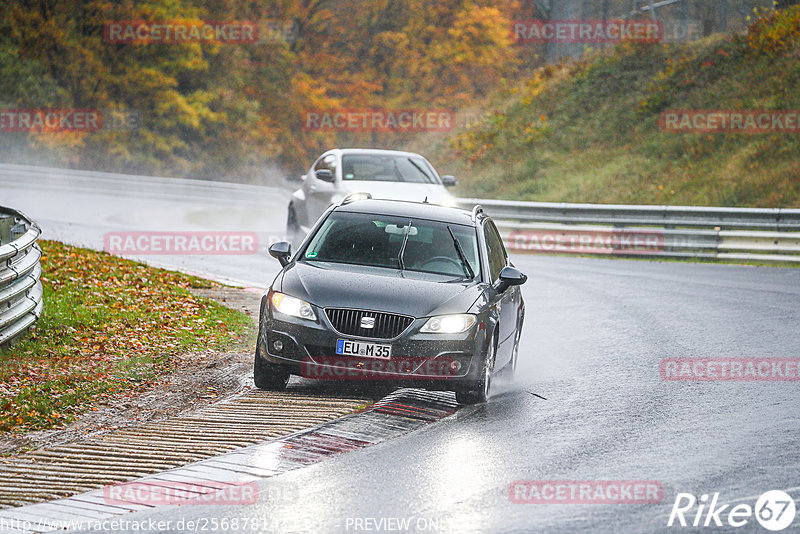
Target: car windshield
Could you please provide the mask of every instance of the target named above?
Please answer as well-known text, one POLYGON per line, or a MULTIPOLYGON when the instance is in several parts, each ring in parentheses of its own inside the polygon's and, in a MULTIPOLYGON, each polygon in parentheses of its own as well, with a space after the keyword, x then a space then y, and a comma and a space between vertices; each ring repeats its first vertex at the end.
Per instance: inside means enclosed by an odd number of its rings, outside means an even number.
POLYGON ((343 155, 342 160, 342 176, 345 181, 378 181, 440 184, 439 180, 427 162, 423 158, 404 155, 359 154, 357 155, 343 155))
POLYGON ((317 262, 331 262, 432 273, 469 279, 469 272, 477 274, 480 270, 476 234, 475 229, 469 226, 427 220, 359 213, 346 213, 334 212, 321 225, 302 255, 302 261, 317 262), (463 262, 453 239, 453 235, 458 240, 469 268, 463 262))

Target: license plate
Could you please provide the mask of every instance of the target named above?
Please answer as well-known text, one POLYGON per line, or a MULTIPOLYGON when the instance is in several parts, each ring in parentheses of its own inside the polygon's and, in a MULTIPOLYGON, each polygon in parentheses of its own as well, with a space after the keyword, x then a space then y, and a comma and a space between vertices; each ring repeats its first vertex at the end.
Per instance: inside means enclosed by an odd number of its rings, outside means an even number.
POLYGON ((353 356, 370 357, 388 359, 391 357, 391 345, 370 343, 340 339, 337 341, 336 352, 337 355, 353 356))

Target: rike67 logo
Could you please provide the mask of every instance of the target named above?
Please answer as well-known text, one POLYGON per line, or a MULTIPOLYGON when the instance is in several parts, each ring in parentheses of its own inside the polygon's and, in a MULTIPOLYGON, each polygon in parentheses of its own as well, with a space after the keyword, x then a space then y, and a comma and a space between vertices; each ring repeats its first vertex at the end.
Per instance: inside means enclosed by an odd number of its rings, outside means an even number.
POLYGON ((730 503, 725 504, 719 503, 719 493, 714 493, 709 502, 709 495, 704 494, 699 499, 688 493, 678 493, 666 526, 695 527, 729 527, 738 528, 747 525, 754 516, 757 522, 764 528, 771 531, 783 531, 794 523, 796 512, 795 500, 786 492, 779 490, 772 490, 764 493, 756 500, 755 507, 740 502, 734 506, 730 503))

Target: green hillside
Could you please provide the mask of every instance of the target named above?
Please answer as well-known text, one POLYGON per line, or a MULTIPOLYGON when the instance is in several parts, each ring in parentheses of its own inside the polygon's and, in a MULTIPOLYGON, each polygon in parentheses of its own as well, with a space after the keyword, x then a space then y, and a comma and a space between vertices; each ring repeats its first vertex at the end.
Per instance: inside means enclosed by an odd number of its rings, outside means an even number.
POLYGON ((621 44, 615 50, 588 54, 585 61, 538 69, 527 81, 494 102, 478 124, 437 143, 431 156, 443 170, 457 174, 462 181, 458 193, 463 196, 549 201, 778 207, 800 207, 800 131, 759 133, 672 133, 659 128, 659 118, 664 110, 800 110, 800 5, 786 10, 758 14, 746 35, 717 35, 686 44, 621 44))

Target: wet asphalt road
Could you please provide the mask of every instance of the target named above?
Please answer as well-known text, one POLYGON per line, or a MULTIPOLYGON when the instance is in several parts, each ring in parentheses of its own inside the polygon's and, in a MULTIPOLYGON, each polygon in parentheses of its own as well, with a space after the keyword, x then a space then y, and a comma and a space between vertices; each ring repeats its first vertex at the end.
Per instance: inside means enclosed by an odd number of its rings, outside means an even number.
POLYGON ((105 237, 109 233, 132 232, 134 238, 139 234, 154 232, 212 232, 216 233, 255 232, 258 251, 254 253, 232 255, 221 246, 218 254, 164 255, 133 251, 123 256, 155 265, 209 276, 222 280, 255 287, 266 287, 279 269, 279 264, 266 261, 268 245, 284 238, 287 206, 290 194, 289 188, 247 186, 243 185, 60 170, 0 164, 0 206, 12 207, 35 219, 43 229, 43 239, 53 239, 76 245, 102 250, 107 244, 105 237))
MULTIPOLYGON (((125 520, 172 520, 170 531, 179 531, 177 521, 257 518, 277 532, 390 532, 404 520, 414 532, 767 532, 752 517, 743 528, 666 528, 676 493, 719 494, 719 503, 754 503, 758 495, 772 489, 786 489, 796 499, 800 494, 800 382, 666 382, 660 378, 659 365, 663 358, 690 357, 800 357, 800 270, 793 269, 518 255, 513 261, 530 277, 524 288, 527 313, 516 382, 496 385, 491 403, 461 410, 456 416, 395 440, 343 455, 263 481, 262 486, 297 484, 300 498, 291 502, 265 502, 241 507, 213 506, 170 507, 125 516, 125 520), (513 504, 509 498, 509 485, 516 480, 656 480, 664 486, 661 504, 513 504)), ((277 269, 269 260, 252 257, 244 277, 248 282, 270 277, 277 269)), ((101 199, 109 211, 126 212, 125 204, 108 197, 101 199)), ((298 388, 335 392, 336 385, 298 384, 298 388)), ((783 532, 800 531, 800 516, 783 532)), ((91 231, 102 232, 100 217, 91 231)), ((182 207, 172 202, 172 217, 182 207)), ((71 237, 60 227, 62 240, 71 237)))
MULTIPOLYGON (((125 517, 179 521, 215 517, 268 519, 277 532, 362 532, 382 519, 411 519, 411 531, 437 532, 767 532, 753 520, 740 529, 666 527, 677 492, 719 494, 719 503, 742 502, 754 505, 755 497, 770 489, 788 489, 796 499, 800 484, 800 395, 797 382, 665 382, 660 379, 659 362, 667 357, 798 357, 800 344, 800 270, 714 265, 601 260, 552 257, 518 257, 515 262, 532 277, 524 289, 528 310, 517 383, 499 385, 490 404, 464 409, 456 416, 399 439, 344 455, 264 481, 264 489, 274 484, 298 484, 300 498, 295 502, 234 507, 183 507, 125 517), (641 480, 662 482, 665 496, 661 504, 575 505, 513 504, 508 497, 509 485, 515 480, 641 480)), ((800 531, 800 517, 785 532, 800 531)))

